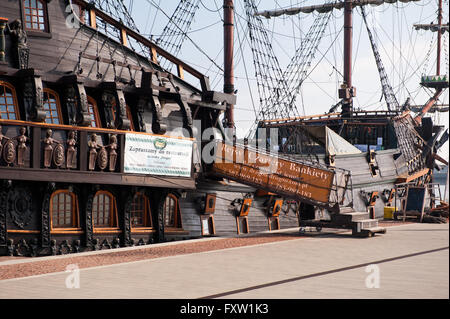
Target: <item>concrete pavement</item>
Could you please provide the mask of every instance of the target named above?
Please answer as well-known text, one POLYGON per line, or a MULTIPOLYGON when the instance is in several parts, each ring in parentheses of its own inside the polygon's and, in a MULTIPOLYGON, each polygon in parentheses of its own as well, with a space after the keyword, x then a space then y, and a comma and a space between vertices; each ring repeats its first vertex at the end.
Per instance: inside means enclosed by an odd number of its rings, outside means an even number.
POLYGON ((148 299, 157 298, 169 299, 222 298, 304 299, 315 298, 384 298, 449 298, 449 224, 409 224, 400 226, 389 227, 387 234, 365 239, 361 239, 342 234, 326 235, 245 247, 183 255, 84 269, 79 270, 79 288, 68 289, 65 285, 76 283, 77 272, 48 274, 32 277, 0 281, 0 298, 30 299, 39 298, 63 299, 80 298, 148 299))

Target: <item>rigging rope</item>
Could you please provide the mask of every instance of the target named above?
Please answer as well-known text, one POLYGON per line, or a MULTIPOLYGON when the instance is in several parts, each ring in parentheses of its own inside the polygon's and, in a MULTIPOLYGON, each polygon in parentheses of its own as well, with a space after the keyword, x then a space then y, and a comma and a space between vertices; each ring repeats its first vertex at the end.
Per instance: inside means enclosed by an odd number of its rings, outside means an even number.
POLYGON ((286 70, 282 72, 278 60, 273 51, 269 37, 260 17, 256 15, 257 9, 253 0, 244 0, 251 43, 255 70, 255 74, 260 98, 260 110, 258 115, 258 119, 266 119, 287 118, 300 115, 295 102, 301 86, 308 74, 308 70, 314 57, 327 25, 331 17, 331 13, 317 15, 316 19, 306 35, 302 39, 300 47, 297 49, 286 70))
MULTIPOLYGON (((93 0, 92 3, 98 8, 116 20, 140 34, 140 32, 135 22, 127 8, 123 0, 117 0, 113 1, 109 0, 93 0)), ((121 42, 121 31, 102 20, 101 18, 97 17, 97 22, 98 28, 103 28, 106 35, 117 40, 119 42, 121 42)), ((131 49, 136 52, 137 50, 133 47, 136 43, 139 47, 141 53, 148 57, 152 56, 149 49, 141 43, 133 41, 128 41, 131 49)))
MULTIPOLYGON (((325 30, 332 15, 331 12, 317 15, 313 23, 308 32, 302 40, 300 46, 296 51, 294 56, 287 67, 283 74, 283 77, 288 85, 288 90, 285 95, 281 97, 281 100, 289 105, 289 108, 295 108, 295 102, 301 86, 308 75, 308 71, 311 66, 311 63, 314 58, 320 42, 323 37, 325 30)), ((326 3, 331 3, 335 1, 330 0, 326 3)), ((281 90, 282 88, 278 86, 277 90, 281 90)))
POLYGON ((258 119, 265 119, 283 117, 289 117, 293 114, 289 106, 280 104, 280 99, 275 98, 282 93, 276 90, 280 87, 285 91, 287 90, 287 84, 284 77, 278 60, 275 55, 266 30, 263 26, 262 19, 254 14, 257 10, 254 0, 244 0, 245 9, 247 18, 248 32, 251 44, 251 48, 255 73, 260 101, 260 107, 258 115, 258 119))
MULTIPOLYGON (((173 25, 174 26, 180 31, 183 33, 184 37, 188 39, 194 46, 199 51, 220 70, 223 71, 223 68, 218 65, 205 51, 188 36, 175 22, 173 25)), ((164 14, 169 20, 170 22, 171 18, 171 17, 158 5, 153 1, 155 0, 145 0, 148 4, 152 5, 164 14)))
MULTIPOLYGON (((393 125, 397 140, 398 146, 402 153, 408 168, 408 173, 412 173, 424 168, 424 162, 421 156, 422 152, 420 148, 424 145, 423 141, 415 129, 415 124, 409 113, 407 115, 393 120, 393 125)), ((374 38, 371 30, 367 22, 367 17, 364 6, 360 8, 369 37, 379 73, 383 94, 389 111, 393 110, 400 111, 400 106, 392 88, 385 70, 374 38)))
POLYGON ((394 110, 399 110, 400 108, 399 104, 391 86, 380 55, 371 30, 367 22, 367 18, 365 8, 361 7, 361 11, 362 15, 369 37, 371 45, 376 62, 379 74, 382 87, 382 91, 389 111, 394 110))
MULTIPOLYGON (((161 36, 156 40, 156 44, 160 46, 177 57, 185 40, 199 6, 199 0, 181 0, 164 28, 161 36)), ((168 60, 164 59, 160 63, 162 67, 170 70, 173 66, 168 60)))

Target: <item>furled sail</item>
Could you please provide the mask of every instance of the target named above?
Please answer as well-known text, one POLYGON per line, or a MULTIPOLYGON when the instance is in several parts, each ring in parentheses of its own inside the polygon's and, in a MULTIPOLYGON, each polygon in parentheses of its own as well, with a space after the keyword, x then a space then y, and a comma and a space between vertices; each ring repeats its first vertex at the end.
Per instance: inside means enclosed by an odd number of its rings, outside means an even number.
POLYGON ((449 24, 447 23, 446 25, 442 25, 440 26, 437 24, 415 24, 414 27, 417 30, 423 30, 435 32, 441 30, 442 34, 444 32, 449 32, 449 24))
MULTIPOLYGON (((334 9, 340 9, 344 8, 345 2, 341 0, 341 2, 326 4, 308 6, 298 7, 294 7, 286 9, 272 10, 257 12, 256 15, 264 16, 266 18, 277 17, 283 15, 294 15, 300 13, 311 13, 315 11, 319 13, 325 13, 333 10, 334 9)), ((400 2, 404 3, 411 2, 417 2, 421 0, 353 0, 353 7, 368 5, 377 6, 387 3, 391 4, 393 3, 400 2)))

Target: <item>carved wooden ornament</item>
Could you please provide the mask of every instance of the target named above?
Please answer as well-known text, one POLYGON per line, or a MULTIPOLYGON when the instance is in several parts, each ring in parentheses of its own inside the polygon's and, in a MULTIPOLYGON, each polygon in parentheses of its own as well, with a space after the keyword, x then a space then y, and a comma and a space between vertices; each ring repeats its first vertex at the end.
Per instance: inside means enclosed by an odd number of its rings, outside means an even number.
POLYGON ((18 141, 17 150, 17 162, 18 166, 22 166, 24 165, 25 155, 27 148, 26 144, 29 138, 25 136, 26 131, 26 127, 21 127, 20 130, 20 135, 16 137, 17 143, 18 141))
POLYGON ((51 162, 53 151, 53 145, 52 132, 49 128, 49 130, 47 130, 46 137, 44 140, 44 145, 45 143, 44 150, 44 167, 47 168, 51 167, 51 162))
POLYGON ((15 161, 16 157, 16 148, 14 143, 12 140, 8 140, 4 145, 3 150, 3 157, 5 161, 8 165, 12 165, 15 161))
POLYGON ((111 172, 115 171, 117 159, 117 151, 116 153, 117 147, 117 136, 113 134, 110 138, 110 145, 108 146, 109 150, 109 169, 111 172))
POLYGON ((70 131, 68 135, 68 138, 66 142, 67 145, 66 168, 69 169, 75 168, 74 162, 76 158, 77 152, 75 145, 76 147, 75 133, 74 131, 70 131))
POLYGON ((95 169, 95 165, 97 157, 97 150, 98 146, 97 141, 97 136, 95 133, 91 135, 91 138, 89 142, 88 141, 89 153, 89 160, 88 167, 91 171, 95 169))
POLYGON ((98 153, 97 161, 98 167, 102 170, 103 170, 107 167, 108 161, 108 155, 106 150, 105 147, 101 147, 99 152, 98 153))
POLYGON ((53 154, 53 163, 54 163, 56 167, 60 167, 64 164, 65 160, 65 152, 64 148, 61 144, 57 144, 54 149, 53 154))

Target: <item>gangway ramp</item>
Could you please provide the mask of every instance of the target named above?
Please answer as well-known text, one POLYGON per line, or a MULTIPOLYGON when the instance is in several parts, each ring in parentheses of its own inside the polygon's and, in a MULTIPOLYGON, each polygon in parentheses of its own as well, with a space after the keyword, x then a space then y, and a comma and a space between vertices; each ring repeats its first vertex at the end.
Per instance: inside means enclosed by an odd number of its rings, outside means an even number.
POLYGON ((327 209, 331 216, 331 220, 318 220, 298 221, 301 227, 310 226, 318 228, 337 228, 352 229, 354 236, 371 236, 375 233, 384 233, 386 229, 378 227, 378 221, 370 218, 368 212, 354 212, 352 207, 344 206, 344 202, 352 203, 352 188, 350 171, 333 167, 318 163, 295 160, 287 157, 242 145, 236 144, 234 145, 215 140, 214 159, 210 171, 213 175, 225 178, 260 189, 321 208, 327 209))
POLYGON ((338 213, 340 205, 344 203, 346 193, 351 197, 351 192, 347 192, 351 187, 351 173, 347 170, 332 168, 322 164, 291 159, 285 156, 281 156, 277 153, 272 153, 242 145, 232 145, 220 141, 216 141, 214 161, 210 171, 215 175, 281 195, 288 198, 297 200, 338 213))

